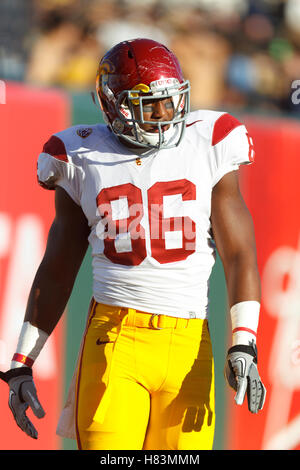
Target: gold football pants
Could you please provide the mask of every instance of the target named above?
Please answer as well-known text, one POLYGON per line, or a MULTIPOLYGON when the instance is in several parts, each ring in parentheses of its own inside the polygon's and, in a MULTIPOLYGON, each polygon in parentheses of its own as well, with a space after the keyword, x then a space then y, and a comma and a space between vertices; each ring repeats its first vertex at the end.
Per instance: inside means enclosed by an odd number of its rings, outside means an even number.
POLYGON ((101 450, 193 450, 211 449, 213 445, 215 419, 214 400, 214 372, 211 343, 208 329, 207 320, 193 319, 188 320, 171 317, 153 315, 132 309, 104 305, 92 302, 83 341, 76 386, 76 423, 78 449, 101 450))

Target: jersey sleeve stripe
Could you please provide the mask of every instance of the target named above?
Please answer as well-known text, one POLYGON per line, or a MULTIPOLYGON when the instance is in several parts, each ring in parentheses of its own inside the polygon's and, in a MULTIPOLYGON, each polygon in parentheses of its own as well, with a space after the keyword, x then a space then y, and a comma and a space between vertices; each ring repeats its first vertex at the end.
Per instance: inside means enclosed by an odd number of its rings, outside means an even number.
POLYGON ((212 146, 216 145, 218 143, 224 139, 229 133, 237 127, 242 125, 236 118, 231 115, 227 113, 225 113, 218 118, 214 125, 214 127, 212 137, 212 146))
POLYGON ((57 159, 68 163, 68 159, 66 151, 65 146, 61 139, 54 135, 44 144, 43 151, 43 152, 48 154, 57 159))

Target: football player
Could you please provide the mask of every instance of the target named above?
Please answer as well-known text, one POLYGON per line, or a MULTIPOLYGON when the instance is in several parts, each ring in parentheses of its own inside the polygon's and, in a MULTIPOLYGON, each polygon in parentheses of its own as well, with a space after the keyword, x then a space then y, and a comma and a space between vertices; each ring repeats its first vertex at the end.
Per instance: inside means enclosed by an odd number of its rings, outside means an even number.
POLYGON ((33 382, 33 364, 64 311, 89 242, 92 250, 93 276, 93 292, 77 364, 66 405, 60 418, 58 433, 65 437, 76 438, 79 449, 188 450, 212 449, 215 421, 214 394, 214 367, 208 321, 208 284, 217 248, 225 270, 232 325, 232 343, 226 360, 225 377, 236 392, 235 401, 241 406, 246 396, 250 412, 257 413, 264 405, 265 389, 258 373, 256 339, 260 307, 260 281, 257 267, 254 231, 251 217, 239 190, 238 167, 253 162, 254 153, 252 142, 244 125, 228 113, 207 110, 189 111, 190 84, 184 78, 177 58, 167 47, 150 39, 136 39, 119 43, 104 55, 100 63, 96 83, 96 91, 106 124, 72 127, 49 137, 38 160, 38 180, 43 187, 55 191, 56 215, 50 230, 46 250, 32 286, 23 325, 10 370, 0 376, 10 385, 9 405, 17 423, 23 431, 35 439, 38 433, 25 413, 29 405, 37 417, 45 415, 33 382))

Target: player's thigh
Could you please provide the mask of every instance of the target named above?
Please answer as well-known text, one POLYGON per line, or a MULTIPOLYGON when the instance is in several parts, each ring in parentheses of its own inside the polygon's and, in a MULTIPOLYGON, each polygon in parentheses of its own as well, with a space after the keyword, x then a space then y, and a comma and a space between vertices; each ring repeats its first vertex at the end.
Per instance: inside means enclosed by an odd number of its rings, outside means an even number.
POLYGON ((131 355, 133 350, 130 335, 122 335, 122 326, 109 321, 101 323, 102 313, 99 306, 97 312, 92 316, 85 334, 78 373, 76 391, 76 427, 78 447, 83 448, 116 449, 141 448, 143 442, 149 415, 149 395, 147 390, 135 381, 132 368, 134 361, 131 355))
POLYGON ((150 400, 148 391, 139 384, 135 382, 127 380, 112 380, 108 386, 92 419, 89 427, 81 428, 79 431, 80 440, 82 449, 91 450, 138 450, 142 449, 149 418, 150 400))
POLYGON ((157 449, 190 450, 211 449, 213 445, 215 422, 215 400, 214 367, 210 337, 206 321, 201 331, 177 332, 173 338, 173 348, 170 354, 168 376, 161 389, 151 395, 151 414, 145 442, 144 449, 157 449))
POLYGON ((151 415, 150 422, 144 444, 143 450, 211 450, 213 446, 215 424, 214 401, 212 396, 209 402, 199 399, 196 403, 193 399, 192 404, 188 398, 178 394, 173 394, 162 392, 151 397, 151 415))

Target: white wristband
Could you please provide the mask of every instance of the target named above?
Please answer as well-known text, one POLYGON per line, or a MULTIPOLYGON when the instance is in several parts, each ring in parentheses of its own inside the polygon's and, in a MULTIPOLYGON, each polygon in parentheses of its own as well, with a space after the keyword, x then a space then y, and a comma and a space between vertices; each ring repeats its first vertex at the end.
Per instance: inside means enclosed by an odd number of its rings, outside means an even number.
POLYGON ((256 344, 256 336, 258 325, 260 309, 260 303, 257 301, 244 301, 236 304, 231 307, 230 311, 232 327, 232 345, 241 344, 247 345, 254 340, 256 344))
POLYGON ((49 336, 46 332, 32 325, 30 322, 27 321, 23 323, 18 342, 16 352, 13 356, 11 364, 11 368, 16 368, 20 367, 25 366, 31 367, 42 349, 49 336))

